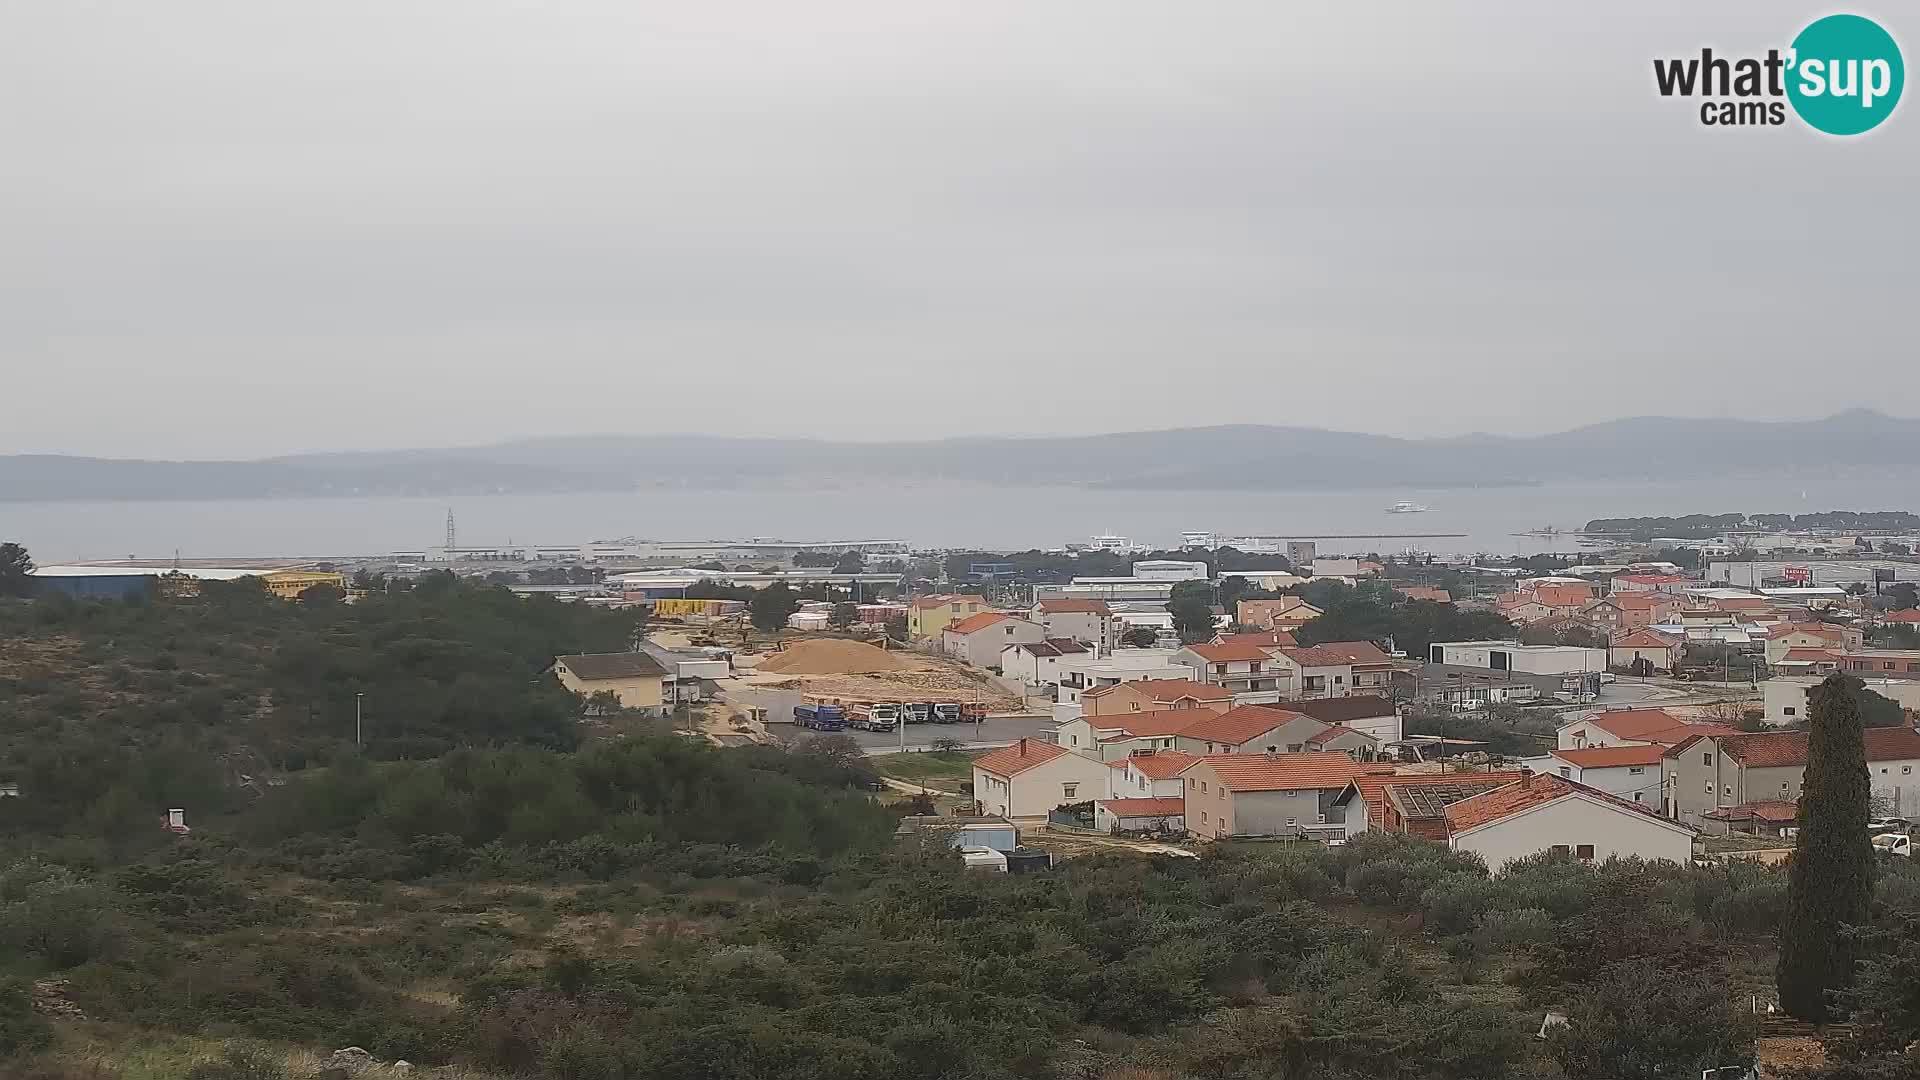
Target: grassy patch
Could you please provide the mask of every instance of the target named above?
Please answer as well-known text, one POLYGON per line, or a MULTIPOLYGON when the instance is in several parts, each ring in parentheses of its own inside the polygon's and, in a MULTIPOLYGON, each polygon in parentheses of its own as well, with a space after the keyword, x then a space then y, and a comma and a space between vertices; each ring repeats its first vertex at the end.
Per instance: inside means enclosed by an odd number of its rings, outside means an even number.
POLYGON ((868 760, 883 776, 923 786, 957 791, 960 785, 971 781, 972 763, 980 754, 974 751, 900 753, 874 756, 868 760))

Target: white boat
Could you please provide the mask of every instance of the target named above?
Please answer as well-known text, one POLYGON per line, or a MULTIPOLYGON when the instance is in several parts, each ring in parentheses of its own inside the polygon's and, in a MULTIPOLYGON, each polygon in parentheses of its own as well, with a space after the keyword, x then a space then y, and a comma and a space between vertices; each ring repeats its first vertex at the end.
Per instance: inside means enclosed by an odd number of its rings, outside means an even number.
POLYGON ((1397 514, 1427 512, 1429 507, 1416 503, 1403 501, 1386 508, 1385 512, 1397 514))

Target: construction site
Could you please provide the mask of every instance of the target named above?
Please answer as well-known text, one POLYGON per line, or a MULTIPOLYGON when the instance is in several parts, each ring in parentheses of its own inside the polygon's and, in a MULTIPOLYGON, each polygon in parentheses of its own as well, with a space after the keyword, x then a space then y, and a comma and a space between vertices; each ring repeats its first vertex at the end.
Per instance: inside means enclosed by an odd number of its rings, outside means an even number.
POLYGON ((735 657, 736 681, 752 689, 799 691, 803 695, 850 703, 895 703, 941 700, 983 705, 988 713, 1020 712, 1021 701, 993 683, 986 674, 950 659, 903 649, 886 649, 850 639, 820 638, 785 642, 777 652, 735 657))

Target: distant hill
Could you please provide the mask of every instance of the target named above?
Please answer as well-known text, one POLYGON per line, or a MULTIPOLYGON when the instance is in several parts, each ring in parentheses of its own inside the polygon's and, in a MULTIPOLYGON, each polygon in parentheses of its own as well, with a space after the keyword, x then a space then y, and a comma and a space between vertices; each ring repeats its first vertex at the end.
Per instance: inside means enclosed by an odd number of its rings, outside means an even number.
POLYGON ((722 488, 969 484, 1110 488, 1263 490, 1532 484, 1558 480, 1655 479, 1822 466, 1920 465, 1920 421, 1859 409, 1812 422, 1770 422, 1642 417, 1617 420, 1541 437, 1481 435, 1422 440, 1294 427, 1239 425, 1072 437, 951 439, 919 442, 863 443, 714 436, 577 436, 515 441, 480 447, 302 455, 249 461, 141 461, 45 455, 0 456, 0 500, 237 498, 622 491, 662 488, 722 488))

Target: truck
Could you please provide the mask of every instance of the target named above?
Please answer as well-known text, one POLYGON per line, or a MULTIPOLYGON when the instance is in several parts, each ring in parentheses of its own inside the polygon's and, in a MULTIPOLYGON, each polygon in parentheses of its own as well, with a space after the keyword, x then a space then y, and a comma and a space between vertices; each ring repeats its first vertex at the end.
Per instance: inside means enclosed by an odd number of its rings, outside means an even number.
POLYGON ((957 703, 942 702, 933 705, 933 722, 941 724, 952 724, 961 722, 962 718, 961 706, 957 703))
POLYGON ((932 708, 930 704, 923 702, 913 702, 905 704, 902 708, 902 720, 908 724, 917 724, 930 722, 932 715, 932 708))
POLYGON ((823 731, 840 731, 845 727, 846 721, 845 710, 838 704, 815 703, 807 702, 794 707, 794 717, 796 725, 812 730, 823 731))
POLYGON ((983 702, 963 703, 962 710, 962 722, 974 724, 981 724, 988 718, 987 706, 983 702))
POLYGON ((900 706, 890 703, 871 703, 854 706, 850 725, 857 730, 880 732, 890 732, 895 730, 900 721, 900 706))
POLYGON ((1900 833, 1885 833, 1873 837, 1871 841, 1875 852, 1886 855, 1912 858, 1912 847, 1910 834, 1902 832, 1900 833))

